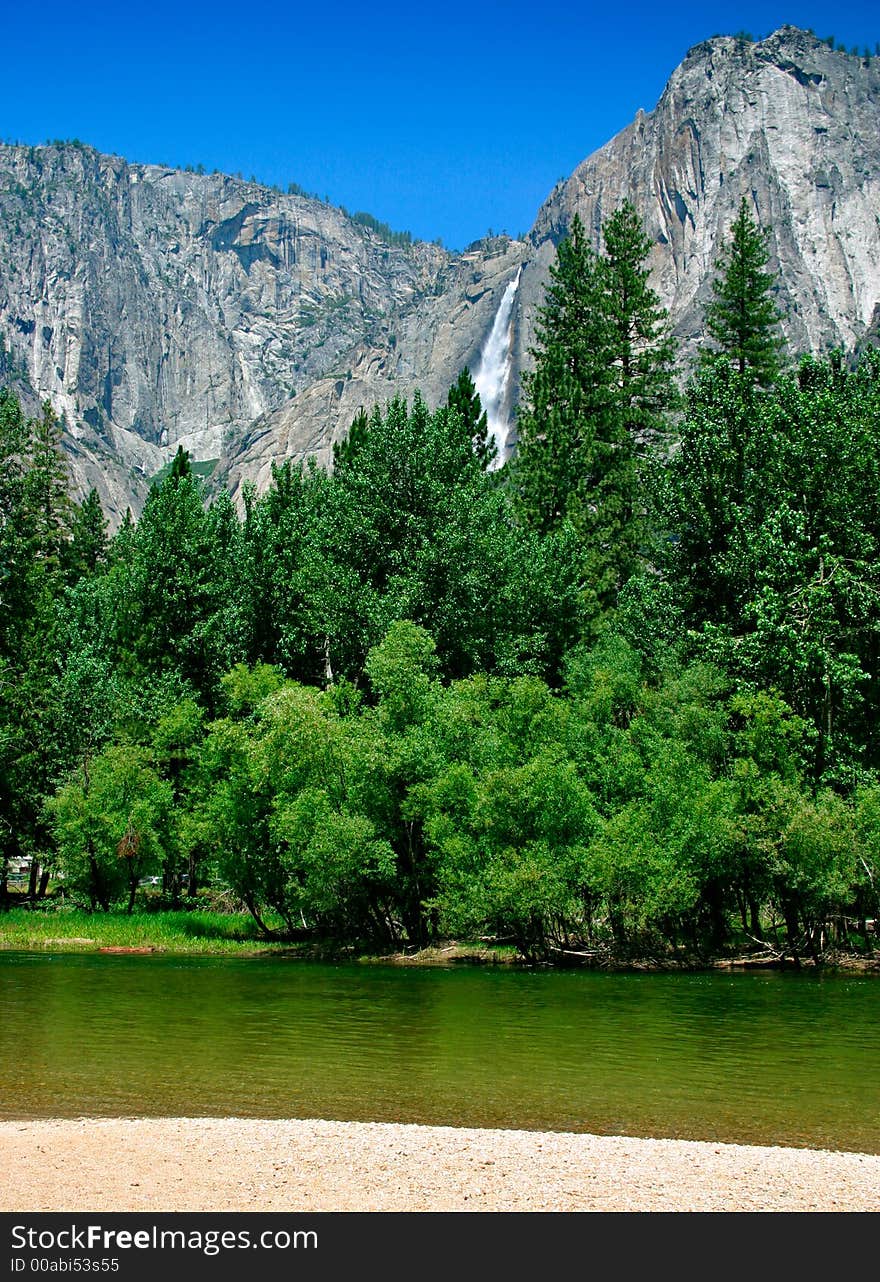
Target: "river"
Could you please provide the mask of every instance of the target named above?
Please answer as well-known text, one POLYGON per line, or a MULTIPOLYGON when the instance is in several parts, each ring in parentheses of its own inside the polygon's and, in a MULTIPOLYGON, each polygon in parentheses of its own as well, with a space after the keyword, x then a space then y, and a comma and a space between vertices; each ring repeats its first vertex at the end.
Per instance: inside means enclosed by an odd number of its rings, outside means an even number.
POLYGON ((880 1153, 880 982, 873 976, 772 973, 622 974, 470 967, 423 968, 305 963, 277 957, 247 959, 0 952, 0 1116, 242 1116, 376 1120, 671 1137, 832 1148, 880 1153))

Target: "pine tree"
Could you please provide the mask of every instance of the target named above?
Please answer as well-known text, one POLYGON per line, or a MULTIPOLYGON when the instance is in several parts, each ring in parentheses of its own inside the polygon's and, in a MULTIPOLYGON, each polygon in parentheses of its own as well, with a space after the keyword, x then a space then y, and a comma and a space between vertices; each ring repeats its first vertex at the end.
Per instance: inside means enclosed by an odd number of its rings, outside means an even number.
POLYGON ((607 407, 610 394, 610 371, 604 368, 599 354, 606 345, 604 318, 597 303, 601 291, 597 258, 587 241, 580 218, 575 214, 568 237, 560 243, 536 323, 536 344, 530 350, 535 368, 522 374, 522 400, 517 413, 517 450, 512 470, 519 504, 526 521, 542 533, 547 533, 562 519, 572 516, 582 497, 591 487, 591 467, 596 421, 607 407))
POLYGON ((777 331, 780 313, 771 295, 775 282, 774 276, 765 270, 768 259, 766 236, 752 215, 747 200, 743 198, 730 232, 730 241, 715 266, 721 275, 713 282, 714 300, 706 309, 706 328, 723 356, 735 365, 741 377, 749 374, 754 381, 763 386, 771 384, 779 374, 779 353, 782 343, 777 331))
POLYGON ((192 477, 191 457, 188 451, 179 445, 172 463, 168 479, 174 483, 187 479, 192 477))
POLYGON ((85 500, 75 508, 71 523, 71 539, 68 551, 68 560, 70 579, 75 580, 85 575, 93 573, 107 562, 108 554, 107 520, 104 515, 98 492, 93 486, 85 500))
POLYGON ((363 407, 360 407, 351 425, 348 435, 333 444, 333 459, 335 468, 344 467, 351 464, 364 446, 369 425, 369 419, 363 407))
POLYGON ((49 850, 42 807, 61 766, 57 710, 53 697, 53 683, 60 664, 57 633, 57 606, 63 582, 60 570, 68 539, 70 502, 67 490, 67 469, 60 443, 60 425, 47 401, 40 418, 24 420, 17 400, 9 393, 0 393, 0 815, 0 882, 3 860, 10 854, 34 854, 29 896, 40 897, 49 879, 42 862, 49 850))
POLYGON ((18 399, 7 388, 0 390, 0 656, 15 655, 20 645, 19 629, 22 621, 30 612, 34 590, 34 569, 30 553, 33 536, 32 520, 25 503, 29 446, 29 426, 26 422, 18 399))
POLYGON ((60 423, 49 401, 42 404, 42 416, 31 421, 30 464, 26 481, 27 501, 33 514, 35 556, 53 574, 61 565, 70 533, 72 502, 69 492, 69 472, 62 444, 60 423))
POLYGON ((519 445, 514 470, 519 502, 527 521, 545 534, 562 519, 568 519, 580 535, 584 581, 596 617, 615 607, 618 592, 636 567, 642 538, 639 461, 649 442, 662 433, 664 415, 677 401, 672 371, 673 346, 664 312, 649 285, 645 261, 651 247, 633 207, 626 202, 603 226, 604 252, 599 257, 587 243, 579 218, 575 216, 569 238, 561 244, 538 320, 534 370, 523 377, 524 403, 518 418, 519 445))
POLYGON ((108 563, 111 567, 118 564, 126 565, 130 563, 132 557, 136 531, 136 525, 130 507, 127 507, 122 522, 108 544, 108 563))
POLYGON ((467 366, 461 372, 458 379, 449 392, 446 407, 458 411, 465 429, 471 436, 474 450, 484 467, 488 468, 497 456, 497 446, 488 428, 487 416, 467 366))
POLYGON ((229 575, 236 558, 215 518, 205 509, 203 483, 192 471, 186 450, 178 449, 168 476, 150 490, 139 522, 130 535, 121 530, 116 540, 130 539, 129 546, 119 548, 126 556, 116 580, 121 645, 128 649, 144 675, 175 673, 187 681, 210 710, 218 694, 220 674, 240 656, 228 634, 227 622, 236 630, 235 601, 230 601, 229 575))
POLYGON ((666 413, 678 402, 673 370, 675 344, 670 332, 667 314, 649 283, 650 270, 645 264, 651 249, 651 243, 632 204, 625 202, 603 226, 604 254, 601 264, 607 313, 610 326, 611 355, 619 411, 629 437, 642 444, 664 434, 666 413))

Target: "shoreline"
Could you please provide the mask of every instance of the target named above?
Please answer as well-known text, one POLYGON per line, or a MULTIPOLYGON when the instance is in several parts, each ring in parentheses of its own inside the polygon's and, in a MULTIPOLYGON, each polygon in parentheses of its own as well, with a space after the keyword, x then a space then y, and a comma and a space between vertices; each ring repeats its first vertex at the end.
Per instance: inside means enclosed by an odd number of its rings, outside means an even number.
POLYGON ((880 1155, 823 1150, 552 1132, 443 1127, 393 1123, 174 1117, 0 1120, 0 1212, 328 1211, 843 1211, 880 1211, 880 1155))
POLYGON ((828 948, 817 958, 795 955, 770 941, 732 944, 729 951, 705 955, 683 949, 661 953, 620 953, 603 944, 588 948, 555 948, 546 958, 529 960, 519 954, 511 941, 485 938, 443 938, 425 946, 379 952, 363 944, 259 936, 248 914, 215 911, 194 906, 133 913, 95 913, 53 906, 36 910, 19 905, 0 911, 0 955, 5 952, 258 958, 284 958, 293 961, 408 967, 498 966, 507 968, 578 969, 611 972, 695 973, 716 970, 765 970, 816 973, 850 972, 880 975, 880 950, 828 948))
POLYGON ((591 956, 579 953, 558 961, 529 961, 510 950, 454 941, 413 950, 383 954, 351 949, 294 945, 281 941, 204 940, 169 944, 141 939, 133 943, 103 942, 99 931, 92 937, 61 935, 27 935, 17 931, 4 935, 0 916, 0 958, 5 953, 73 955, 134 956, 251 959, 281 958, 293 962, 388 966, 403 968, 457 968, 466 967, 601 971, 611 973, 702 973, 712 971, 772 971, 792 973, 852 973, 880 976, 880 953, 864 954, 834 952, 817 961, 810 957, 793 958, 789 955, 744 954, 703 958, 642 956, 622 957, 604 953, 591 956))

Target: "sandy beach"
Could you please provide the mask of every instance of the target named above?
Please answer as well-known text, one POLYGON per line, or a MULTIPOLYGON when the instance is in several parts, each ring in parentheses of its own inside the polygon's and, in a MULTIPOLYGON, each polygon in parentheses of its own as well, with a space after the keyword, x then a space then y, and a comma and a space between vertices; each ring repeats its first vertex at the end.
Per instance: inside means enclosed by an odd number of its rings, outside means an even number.
POLYGON ((790 1148, 574 1134, 310 1120, 168 1119, 85 1119, 0 1122, 0 1211, 768 1211, 880 1211, 880 1156, 790 1148))

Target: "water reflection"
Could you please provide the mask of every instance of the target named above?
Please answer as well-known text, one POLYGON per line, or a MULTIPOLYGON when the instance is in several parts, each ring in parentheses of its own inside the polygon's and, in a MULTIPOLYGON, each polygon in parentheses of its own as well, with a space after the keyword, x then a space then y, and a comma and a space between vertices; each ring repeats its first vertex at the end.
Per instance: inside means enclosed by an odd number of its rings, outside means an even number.
POLYGON ((806 1145, 880 1152, 880 984, 872 977, 761 974, 635 975, 311 965, 280 959, 221 959, 0 953, 0 1115, 8 1117, 99 1115, 230 1115, 385 1120, 584 1131, 806 1145))

